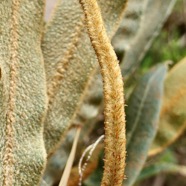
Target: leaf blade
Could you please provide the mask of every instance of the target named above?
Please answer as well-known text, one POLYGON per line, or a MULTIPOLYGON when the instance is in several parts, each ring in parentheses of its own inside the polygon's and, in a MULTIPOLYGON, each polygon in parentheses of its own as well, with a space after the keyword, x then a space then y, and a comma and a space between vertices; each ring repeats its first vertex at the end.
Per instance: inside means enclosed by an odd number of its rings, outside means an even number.
POLYGON ((135 89, 129 101, 129 107, 126 112, 127 120, 127 137, 130 139, 127 143, 127 150, 128 154, 127 159, 126 174, 127 178, 124 183, 127 186, 131 186, 135 181, 142 168, 143 164, 144 164, 147 157, 148 150, 151 144, 157 130, 157 126, 159 117, 161 103, 161 99, 163 91, 163 82, 167 69, 166 65, 160 65, 145 75, 141 80, 135 89))
MULTIPOLYGON (((49 103, 49 111, 47 117, 45 121, 45 130, 44 134, 47 151, 50 153, 58 146, 59 142, 67 129, 74 118, 78 108, 80 104, 83 100, 84 94, 90 81, 92 76, 97 68, 97 60, 88 35, 85 28, 82 29, 79 40, 75 49, 71 54, 67 61, 69 67, 62 72, 63 77, 61 82, 61 79, 58 83, 54 99, 49 103), (58 112, 54 112, 57 108, 58 112), (60 105, 65 105, 65 109, 64 107, 60 105), (69 96, 72 95, 72 97, 69 96)), ((111 38, 115 31, 119 21, 123 14, 123 11, 125 7, 125 1, 114 1, 98 0, 99 4, 101 8, 103 17, 105 21, 105 25, 107 29, 109 35, 111 38), (115 19, 116 15, 118 19, 115 19), (117 15, 115 13, 116 10, 117 15)), ((51 84, 51 78, 48 73, 48 88, 51 84)), ((83 20, 78 18, 76 22, 82 22, 83 20)), ((76 7, 73 11, 75 12, 80 11, 76 7)), ((75 0, 75 4, 79 7, 78 1, 75 0)), ((55 68, 52 69, 52 73, 55 72, 55 68)), ((70 2, 74 1, 64 0, 70 2)), ((47 46, 48 49, 52 47, 47 46)), ((58 42, 57 39, 54 43, 58 42)), ((42 49, 45 50, 45 48, 42 49)))
POLYGON ((1 53, 0 54, 0 63, 2 75, 1 80, 2 88, 1 92, 2 96, 2 107, 0 107, 0 117, 1 127, 0 132, 3 140, 0 143, 0 185, 36 185, 39 183, 41 175, 45 165, 46 157, 46 152, 44 147, 43 134, 42 135, 43 129, 42 120, 46 110, 47 101, 45 81, 45 77, 42 53, 40 47, 41 39, 43 28, 43 20, 44 4, 43 0, 35 1, 24 0, 22 1, 9 0, 0 2, 0 10, 3 16, 1 17, 0 24, 4 31, 1 33, 0 46, 1 53))

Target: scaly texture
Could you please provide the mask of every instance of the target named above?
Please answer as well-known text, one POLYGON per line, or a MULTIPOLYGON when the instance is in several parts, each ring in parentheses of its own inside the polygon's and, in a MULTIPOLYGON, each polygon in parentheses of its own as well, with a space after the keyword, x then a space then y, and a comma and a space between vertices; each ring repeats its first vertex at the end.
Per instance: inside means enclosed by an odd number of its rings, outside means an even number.
MULTIPOLYGON (((84 26, 84 16, 78 0, 61 0, 59 3, 54 12, 51 20, 46 27, 42 44, 42 49, 44 54, 49 100, 49 104, 47 116, 45 120, 45 127, 44 136, 47 152, 49 153, 53 152, 60 142, 66 131, 72 122, 78 109, 80 104, 83 100, 85 92, 93 74, 97 67, 95 52, 92 47, 89 37, 84 26)), ((124 11, 126 0, 110 0, 112 1, 104 0, 99 0, 99 2, 109 37, 111 38, 117 29, 124 11)))
POLYGON ((105 159, 104 172, 102 181, 101 185, 106 186, 121 186, 124 177, 125 159, 125 123, 124 108, 123 83, 119 65, 117 59, 116 55, 111 45, 105 29, 100 10, 96 0, 79 0, 81 4, 85 14, 88 31, 93 47, 97 55, 98 59, 101 69, 101 73, 103 78, 104 100, 105 104, 104 108, 105 122, 105 159))
POLYGON ((149 153, 149 155, 154 155, 164 150, 167 146, 171 144, 185 131, 186 127, 186 83, 185 85, 186 79, 185 73, 186 69, 186 58, 185 58, 182 60, 174 66, 168 74, 165 81, 165 83, 163 105, 161 112, 160 121, 159 123, 160 127, 152 147, 149 153))
POLYGON ((40 45, 43 26, 43 22, 44 2, 41 0, 34 0, 30 2, 29 0, 2 0, 0 3, 0 10, 1 14, 0 27, 1 34, 0 43, 0 56, 1 78, 1 83, 2 87, 1 94, 0 119, 1 126, 0 131, 2 140, 0 144, 0 185, 5 186, 15 186, 38 185, 45 163, 46 152, 44 148, 43 135, 42 119, 44 115, 47 101, 43 60, 40 45))

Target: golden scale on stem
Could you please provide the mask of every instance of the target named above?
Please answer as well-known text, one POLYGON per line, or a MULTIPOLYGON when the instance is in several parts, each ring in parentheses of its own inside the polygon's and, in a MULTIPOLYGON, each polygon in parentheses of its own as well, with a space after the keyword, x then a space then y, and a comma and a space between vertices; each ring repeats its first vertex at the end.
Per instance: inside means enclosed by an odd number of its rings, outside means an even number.
POLYGON ((124 106, 123 83, 119 65, 117 58, 106 32, 101 15, 99 7, 96 0, 78 0, 82 6, 85 16, 86 24, 91 41, 93 47, 97 56, 101 69, 102 79, 103 77, 104 100, 105 130, 105 156, 104 160, 105 164, 104 167, 104 171, 101 186, 121 186, 124 178, 124 174, 126 150, 125 122, 124 106))
POLYGON ((18 55, 17 51, 18 49, 17 38, 18 40, 17 27, 18 23, 17 16, 18 9, 20 1, 12 1, 12 14, 11 29, 11 33, 13 37, 11 39, 12 44, 11 49, 11 59, 12 63, 10 67, 11 72, 10 73, 10 86, 9 103, 9 107, 6 118, 7 119, 6 132, 5 130, 6 135, 5 140, 6 141, 5 146, 5 150, 3 158, 3 179, 2 181, 4 186, 12 185, 13 181, 13 169, 15 162, 13 155, 13 145, 14 147, 13 140, 13 125, 15 122, 14 112, 15 106, 15 102, 16 76, 16 66, 18 63, 18 55))

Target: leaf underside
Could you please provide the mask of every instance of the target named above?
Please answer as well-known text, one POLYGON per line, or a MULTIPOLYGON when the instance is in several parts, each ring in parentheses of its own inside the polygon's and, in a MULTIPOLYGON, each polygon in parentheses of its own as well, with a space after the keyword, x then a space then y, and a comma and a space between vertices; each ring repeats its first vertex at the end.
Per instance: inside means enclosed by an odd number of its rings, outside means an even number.
POLYGON ((1 98, 0 105, 0 121, 1 125, 0 130, 0 185, 7 186, 13 185, 15 186, 38 185, 45 165, 46 155, 43 139, 43 131, 42 120, 44 116, 47 102, 46 89, 46 82, 44 70, 44 66, 42 54, 40 46, 43 28, 43 24, 44 2, 41 0, 1 0, 0 5, 1 18, 0 21, 0 31, 1 35, 0 40, 0 51, 1 85, 0 94, 1 98))

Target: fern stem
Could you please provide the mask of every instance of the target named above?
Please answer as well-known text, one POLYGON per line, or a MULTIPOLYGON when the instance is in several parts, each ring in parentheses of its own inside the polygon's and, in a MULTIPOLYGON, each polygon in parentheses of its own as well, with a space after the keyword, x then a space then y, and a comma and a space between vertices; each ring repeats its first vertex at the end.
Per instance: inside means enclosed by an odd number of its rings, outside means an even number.
POLYGON ((3 158, 3 181, 2 179, 3 186, 6 186, 13 185, 14 173, 14 164, 15 162, 13 154, 13 149, 14 145, 13 138, 13 132, 14 134, 13 126, 15 123, 15 119, 16 119, 14 114, 15 104, 15 95, 16 87, 17 73, 18 53, 17 54, 18 46, 18 35, 17 31, 18 21, 17 17, 19 5, 20 5, 20 1, 13 0, 12 2, 11 29, 10 31, 12 36, 10 39, 11 41, 11 47, 10 45, 11 51, 11 55, 10 76, 10 85, 9 92, 10 90, 9 97, 8 110, 6 116, 6 121, 7 119, 5 134, 6 134, 5 139, 5 148, 3 158))
POLYGON ((124 176, 125 160, 126 152, 125 121, 124 106, 123 83, 121 74, 120 69, 117 58, 106 32, 99 7, 96 0, 79 0, 85 14, 86 24, 91 41, 93 47, 97 56, 101 69, 102 76, 103 80, 104 98, 105 106, 104 105, 105 125, 105 145, 104 172, 101 185, 104 186, 121 186, 123 181, 124 176))

